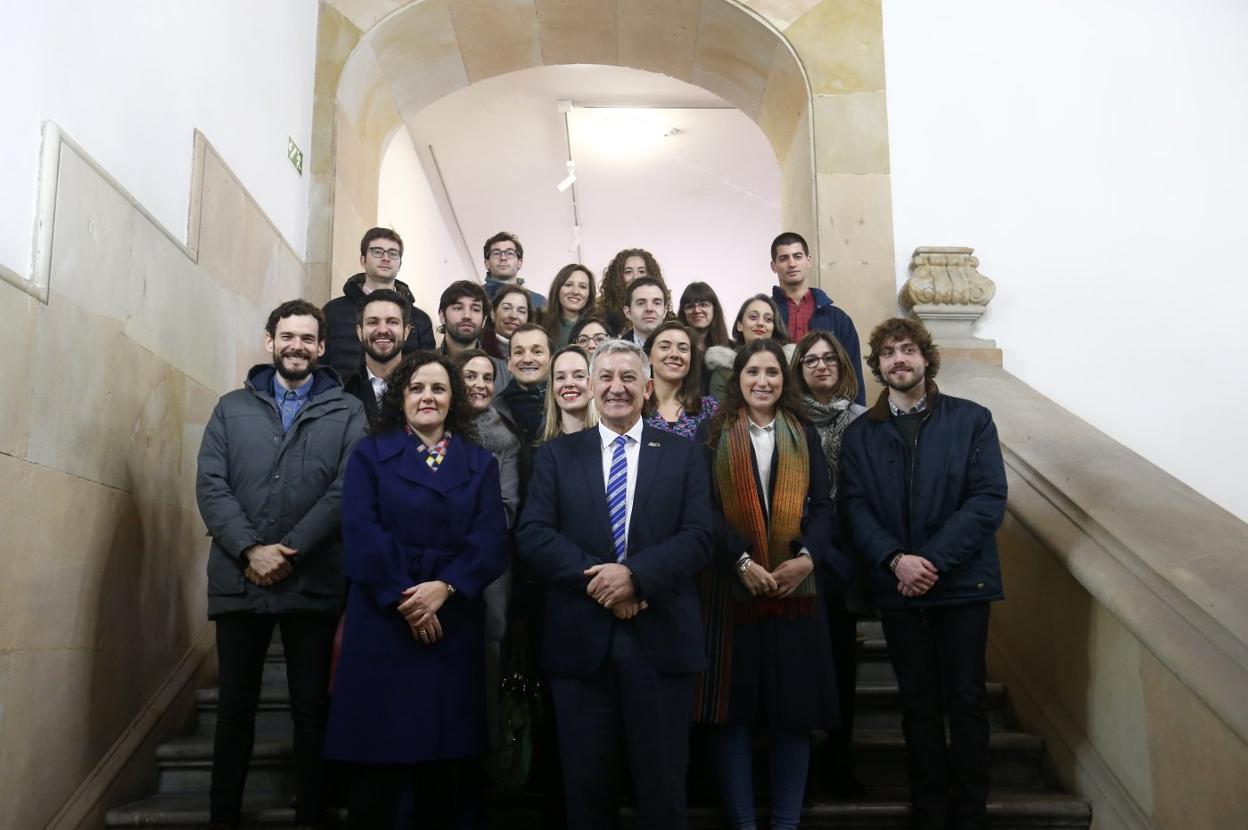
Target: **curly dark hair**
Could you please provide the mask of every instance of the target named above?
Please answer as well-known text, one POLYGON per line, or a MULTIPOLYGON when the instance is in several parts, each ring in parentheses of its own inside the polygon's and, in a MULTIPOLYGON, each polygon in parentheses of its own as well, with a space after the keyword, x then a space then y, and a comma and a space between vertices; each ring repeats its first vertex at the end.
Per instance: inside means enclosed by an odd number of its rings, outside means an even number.
POLYGON ((920 320, 909 318, 891 318, 880 323, 872 330, 869 340, 870 353, 865 360, 876 380, 884 383, 880 368, 880 351, 886 342, 910 340, 918 346, 927 364, 925 375, 927 379, 934 379, 939 371, 941 360, 939 349, 925 325, 920 320))
POLYGON ((767 352, 773 355, 779 364, 782 378, 782 389, 777 404, 777 412, 785 412, 803 424, 806 419, 797 384, 794 380, 781 344, 774 339, 765 338, 751 341, 740 348, 734 361, 731 376, 727 383, 720 408, 711 421, 708 436, 708 445, 713 449, 725 427, 734 425, 740 417, 748 417, 746 404, 740 387, 740 377, 746 365, 753 356, 761 352, 767 352))
POLYGON ((615 255, 603 271, 600 296, 600 313, 605 316, 613 313, 619 315, 625 304, 625 292, 627 287, 624 283, 622 272, 625 264, 630 257, 636 256, 643 259, 647 272, 646 276, 657 279, 664 288, 665 298, 669 307, 671 303, 669 294, 658 262, 649 251, 639 248, 621 250, 615 255))
POLYGON ((447 371, 451 387, 451 402, 446 416, 445 431, 459 435, 469 442, 478 443, 478 437, 474 419, 475 414, 469 404, 465 387, 460 372, 447 357, 437 352, 426 350, 418 350, 406 356, 388 379, 385 393, 378 405, 378 433, 401 430, 407 424, 404 411, 404 399, 412 377, 420 367, 435 362, 447 371))

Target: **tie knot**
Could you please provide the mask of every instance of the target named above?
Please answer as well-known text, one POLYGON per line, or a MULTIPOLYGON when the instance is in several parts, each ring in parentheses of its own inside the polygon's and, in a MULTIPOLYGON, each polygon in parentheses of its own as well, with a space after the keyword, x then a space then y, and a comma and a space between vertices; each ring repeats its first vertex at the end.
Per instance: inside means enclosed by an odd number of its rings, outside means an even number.
POLYGON ((627 443, 627 437, 622 435, 617 437, 614 442, 617 448, 624 448, 627 443))

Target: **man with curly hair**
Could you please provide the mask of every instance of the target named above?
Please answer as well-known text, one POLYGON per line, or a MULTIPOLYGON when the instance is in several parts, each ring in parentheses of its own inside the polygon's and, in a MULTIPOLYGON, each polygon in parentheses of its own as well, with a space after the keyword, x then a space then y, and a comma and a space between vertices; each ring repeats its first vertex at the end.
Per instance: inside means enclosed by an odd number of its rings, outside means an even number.
POLYGON ((878 325, 870 335, 867 365, 885 387, 874 406, 847 428, 842 444, 839 504, 853 545, 866 568, 870 589, 878 606, 902 701, 913 815, 918 828, 986 828, 986 801, 989 783, 989 727, 985 704, 985 656, 990 603, 1004 598, 995 534, 1004 519, 1008 486, 992 414, 980 404, 941 393, 934 382, 941 356, 927 329, 916 320, 895 317, 878 325), (945 718, 949 722, 949 744, 946 748, 945 718))

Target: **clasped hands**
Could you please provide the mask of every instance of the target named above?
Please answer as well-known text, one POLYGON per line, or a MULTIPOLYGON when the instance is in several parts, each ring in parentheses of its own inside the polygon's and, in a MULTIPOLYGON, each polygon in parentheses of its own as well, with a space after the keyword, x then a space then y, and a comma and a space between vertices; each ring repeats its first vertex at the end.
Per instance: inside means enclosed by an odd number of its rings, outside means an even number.
POLYGON ((624 565, 616 563, 604 563, 587 568, 583 573, 591 579, 585 591, 591 598, 622 620, 631 619, 648 608, 648 604, 643 600, 636 599, 631 570, 624 565))
POLYGON ((450 595, 450 587, 446 582, 435 580, 409 587, 402 592, 404 598, 397 607, 398 612, 402 615, 408 624, 415 639, 425 645, 431 645, 439 641, 444 635, 437 613, 450 595))
POLYGON ((894 573, 898 580, 897 590, 904 596, 912 598, 922 596, 935 585, 939 578, 938 571, 930 561, 919 555, 905 553, 897 561, 894 573))
POLYGON ((297 550, 278 543, 268 545, 255 545, 243 551, 243 558, 249 563, 244 572, 245 578, 257 585, 264 587, 280 582, 292 573, 293 567, 288 557, 296 555, 297 550))
POLYGON ((814 565, 810 556, 805 555, 795 557, 782 563, 770 572, 751 559, 745 571, 738 573, 740 580, 751 595, 785 598, 791 594, 813 569, 814 565))

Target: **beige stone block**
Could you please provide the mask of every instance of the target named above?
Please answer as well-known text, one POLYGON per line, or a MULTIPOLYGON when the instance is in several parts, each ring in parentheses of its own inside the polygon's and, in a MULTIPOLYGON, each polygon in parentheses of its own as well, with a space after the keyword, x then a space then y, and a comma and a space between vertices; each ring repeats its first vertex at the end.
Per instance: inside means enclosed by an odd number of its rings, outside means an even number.
POLYGON ((470 82, 474 82, 498 75, 542 65, 542 57, 537 16, 534 0, 447 0, 464 65, 470 82))
POLYGON ((386 26, 377 30, 369 40, 383 74, 388 81, 399 111, 410 117, 430 103, 468 84, 468 77, 450 12, 446 0, 426 0, 405 9, 386 26))
MULTIPOLYGON (((336 170, 342 139, 341 119, 344 115, 361 144, 379 147, 400 123, 398 92, 400 87, 392 85, 393 79, 387 77, 370 45, 375 44, 375 39, 363 43, 356 49, 342 75, 337 91, 338 113, 335 120, 338 124, 333 147, 336 170)), ((423 64, 414 63, 408 69, 419 73, 425 68, 423 64)), ((414 80, 428 80, 422 77, 414 80)))
MULTIPOLYGON (((318 10, 316 59, 314 73, 314 86, 316 90, 334 89, 352 51, 358 43, 362 35, 372 24, 360 25, 343 13, 342 2, 321 3, 318 10)), ((403 0, 391 0, 397 5, 403 0)), ((377 0, 363 0, 375 4, 377 0)))
POLYGON ((729 101, 757 122, 777 41, 775 35, 750 14, 736 7, 720 2, 705 2, 702 6, 696 46, 693 82, 729 101))
POLYGON ((25 457, 32 412, 32 368, 34 330, 41 306, 32 296, 7 283, 0 283, 0 377, 4 377, 4 394, 0 396, 0 454, 25 457))
POLYGON ((200 215, 200 240, 199 263, 221 286, 244 297, 253 304, 261 304, 266 295, 266 275, 272 267, 279 245, 277 233, 254 201, 214 152, 208 152, 205 157, 203 192, 200 215))
POLYGON ((1152 762, 1153 816, 1158 828, 1192 830, 1239 830, 1248 816, 1248 790, 1243 785, 1248 779, 1248 745, 1207 709, 1178 678, 1147 651, 1140 659, 1141 677, 1147 713, 1145 722, 1152 762))
POLYGON ((613 65, 617 63, 617 0, 535 0, 543 63, 547 65, 580 64, 598 64, 613 65))
MULTIPOLYGON (((782 166, 787 159, 795 135, 804 115, 810 112, 810 95, 801 68, 793 54, 781 43, 777 43, 774 48, 762 101, 757 119, 759 126, 768 137, 782 166)), ((807 153, 810 149, 810 137, 805 137, 803 143, 807 153)))
POLYGON ((884 90, 885 83, 881 0, 823 0, 795 20, 784 30, 785 36, 795 48, 805 67, 815 94, 833 94, 884 90))
POLYGON ((334 7, 355 26, 362 30, 368 30, 382 18, 409 3, 411 0, 333 0, 327 4, 334 7))
POLYGON ((138 213, 124 195, 102 177, 68 145, 63 145, 58 186, 50 281, 50 288, 91 313, 120 321, 127 316, 126 302, 133 231, 138 213))
POLYGON ((374 224, 376 217, 376 200, 371 203, 372 209, 366 216, 344 190, 339 179, 335 187, 333 237, 333 253, 330 291, 332 297, 341 295, 343 282, 350 276, 360 271, 359 241, 363 233, 374 224))
POLYGON ((820 221, 820 255, 827 264, 851 262, 892 266, 895 260, 891 203, 891 179, 885 175, 819 174, 817 180, 820 221))
POLYGON ((887 174, 890 170, 887 116, 883 91, 838 95, 816 95, 813 101, 815 130, 816 168, 819 173, 887 174))
POLYGON ((618 22, 618 53, 620 65, 661 73, 689 82, 693 82, 696 44, 702 4, 702 0, 630 0, 619 5, 618 22))
POLYGON ((309 209, 308 224, 309 228, 307 258, 308 264, 328 262, 332 252, 332 236, 334 181, 334 173, 318 174, 309 179, 309 209))
POLYGON ((313 102, 313 122, 309 152, 305 161, 306 171, 310 178, 331 172, 334 167, 334 151, 335 111, 338 105, 336 94, 329 92, 315 94, 313 102))
POLYGON ((743 0, 742 5, 749 7, 764 17, 770 23, 778 29, 782 31, 803 15, 820 4, 821 0, 743 0))
POLYGON ((811 251, 812 256, 817 255, 817 222, 815 210, 816 176, 813 167, 813 156, 811 151, 809 118, 804 113, 799 120, 792 139, 790 148, 781 165, 781 215, 784 228, 802 234, 816 249, 811 251))
POLYGON ((891 268, 881 264, 839 263, 831 265, 821 260, 819 264, 819 284, 828 295, 852 317, 861 339, 865 341, 871 329, 876 323, 898 314, 895 292, 895 278, 891 268))

